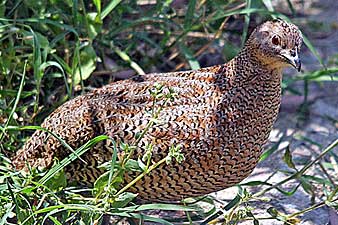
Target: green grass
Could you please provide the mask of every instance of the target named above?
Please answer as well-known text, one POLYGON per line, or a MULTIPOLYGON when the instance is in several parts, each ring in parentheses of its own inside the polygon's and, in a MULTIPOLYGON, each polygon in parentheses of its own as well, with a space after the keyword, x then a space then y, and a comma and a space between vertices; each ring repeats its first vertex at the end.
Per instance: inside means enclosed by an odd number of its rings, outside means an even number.
MULTIPOLYGON (((73 149, 64 141, 60 140, 72 153, 47 171, 42 172, 32 168, 31 174, 24 176, 10 167, 10 158, 23 144, 35 130, 44 129, 38 126, 46 116, 64 102, 95 87, 99 87, 115 80, 114 75, 119 73, 142 74, 154 71, 171 71, 179 69, 196 69, 209 63, 202 62, 203 55, 215 52, 222 55, 224 60, 232 58, 239 50, 250 32, 252 21, 258 22, 277 17, 290 20, 287 16, 273 10, 271 1, 199 1, 191 0, 186 4, 171 7, 172 1, 159 1, 151 5, 143 5, 138 1, 99 1, 61 1, 55 0, 41 1, 37 0, 27 1, 2 1, 0 8, 0 130, 0 224, 101 224, 105 216, 115 216, 119 218, 138 218, 163 224, 178 222, 194 223, 199 221, 205 224, 221 216, 229 224, 231 220, 234 224, 247 219, 256 222, 265 219, 273 219, 283 221, 287 224, 295 223, 299 215, 325 205, 337 208, 337 178, 327 174, 334 169, 332 163, 323 162, 323 156, 328 154, 337 158, 332 149, 338 144, 336 140, 319 155, 310 161, 296 167, 289 149, 285 149, 284 160, 289 169, 286 173, 288 177, 276 184, 265 181, 255 181, 240 185, 238 194, 220 210, 216 206, 215 201, 210 197, 186 201, 183 205, 163 204, 138 204, 134 202, 135 194, 128 192, 128 187, 149 173, 160 164, 150 164, 152 146, 144 146, 149 154, 145 155, 144 160, 132 160, 133 152, 139 143, 115 147, 112 161, 104 165, 107 171, 96 183, 93 189, 83 189, 67 184, 63 168, 89 150, 92 145, 102 141, 112 141, 106 136, 97 136, 78 149, 73 149), (312 198, 321 199, 316 204, 290 215, 285 215, 273 208, 267 208, 270 218, 256 218, 252 209, 251 201, 259 199, 263 201, 268 191, 275 189, 287 196, 291 196, 301 187, 312 198), (187 214, 187 218, 156 218, 143 213, 152 209, 169 210, 184 210, 187 214), (119 186, 125 169, 140 171, 140 176, 124 187, 119 186), (323 175, 319 177, 306 174, 309 168, 322 165, 323 175), (299 185, 291 190, 284 190, 281 185, 296 179, 299 185), (314 191, 318 185, 324 186, 325 198, 319 198, 314 191), (118 148, 128 152, 125 158, 117 161, 118 148), (259 188, 258 193, 249 193, 245 187, 254 186, 259 188), (209 205, 207 209, 201 207, 202 203, 209 205), (229 25, 237 23, 236 27, 229 25)), ((297 94, 308 95, 307 86, 310 82, 337 82, 338 63, 335 57, 328 67, 315 71, 307 71, 283 81, 283 90, 297 94), (292 83, 304 81, 304 93, 292 89, 292 83)), ((158 163, 168 163, 172 160, 184 160, 177 146, 173 146, 169 155, 158 163)), ((171 95, 163 96, 164 87, 156 86, 153 92, 155 99, 168 101, 176 95, 166 90, 171 95)), ((262 160, 268 159, 278 149, 279 141, 262 155, 262 160)), ((321 64, 324 65, 315 48, 306 37, 304 42, 321 64)), ((154 110, 152 121, 148 124, 148 128, 155 124, 159 111, 154 110)), ((287 1, 292 12, 295 12, 291 2, 287 1)), ((139 137, 140 141, 147 129, 139 137)))

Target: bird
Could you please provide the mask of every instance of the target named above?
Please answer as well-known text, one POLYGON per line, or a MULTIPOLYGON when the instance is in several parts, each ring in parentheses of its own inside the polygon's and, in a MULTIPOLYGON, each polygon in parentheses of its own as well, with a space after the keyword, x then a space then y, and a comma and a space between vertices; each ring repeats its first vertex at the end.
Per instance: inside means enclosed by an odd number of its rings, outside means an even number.
MULTIPOLYGON (((129 190, 138 194, 138 199, 156 202, 177 202, 189 197, 197 197, 221 190, 238 184, 252 172, 259 160, 279 111, 281 100, 281 85, 283 68, 293 67, 300 72, 301 64, 299 54, 303 39, 301 31, 296 25, 281 19, 265 21, 255 28, 237 55, 227 63, 193 70, 141 75, 127 80, 117 81, 74 98, 61 105, 44 120, 41 127, 54 133, 75 149, 98 135, 107 135, 111 140, 95 146, 65 168, 68 179, 93 184, 102 173, 99 165, 112 159, 113 143, 117 145, 135 143, 138 135, 144 130, 151 119, 149 112, 153 109, 154 97, 149 90, 158 84, 171 89, 176 95, 173 100, 163 105, 158 114, 158 123, 154 123, 143 136, 139 145, 152 144, 152 161, 157 162, 167 155, 172 146, 178 146, 185 159, 181 162, 173 161, 168 164, 164 163, 136 182, 129 190)), ((15 170, 27 171, 28 167, 37 168, 49 168, 55 161, 66 158, 70 153, 58 139, 43 130, 37 130, 11 160, 15 170)), ((137 159, 146 153, 144 148, 136 148, 133 158, 137 159)), ((124 183, 130 182, 135 174, 128 173, 124 174, 124 183)))

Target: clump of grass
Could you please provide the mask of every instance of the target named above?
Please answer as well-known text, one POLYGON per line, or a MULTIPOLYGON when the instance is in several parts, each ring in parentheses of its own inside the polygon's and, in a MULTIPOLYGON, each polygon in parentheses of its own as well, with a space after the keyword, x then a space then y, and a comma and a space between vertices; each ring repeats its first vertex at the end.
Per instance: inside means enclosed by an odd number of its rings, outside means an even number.
MULTIPOLYGON (((23 177, 20 173, 11 169, 10 157, 24 142, 34 130, 43 128, 36 126, 26 126, 38 124, 52 111, 67 100, 93 87, 100 86, 119 78, 113 75, 138 74, 154 71, 169 71, 183 69, 194 69, 211 64, 204 57, 215 53, 224 57, 223 62, 236 54, 247 37, 252 24, 271 18, 278 17, 289 20, 286 16, 274 11, 270 1, 200 1, 191 0, 186 4, 182 4, 177 1, 158 1, 152 4, 139 1, 122 1, 118 0, 104 1, 15 1, 4 1, 0 8, 0 66, 1 70, 0 81, 0 175, 0 224, 18 223, 25 224, 103 224, 106 215, 121 218, 134 218, 166 224, 171 224, 170 219, 154 218, 142 212, 153 209, 166 210, 183 210, 194 214, 187 213, 187 218, 180 221, 208 223, 221 215, 227 224, 235 224, 245 220, 253 220, 254 225, 265 219, 276 219, 288 224, 296 223, 299 215, 325 205, 337 208, 337 178, 329 175, 334 165, 327 162, 323 168, 325 177, 316 177, 305 174, 309 168, 320 164, 324 155, 331 154, 337 158, 331 151, 337 144, 337 139, 320 154, 297 171, 289 150, 285 150, 284 160, 290 169, 288 177, 276 184, 259 181, 239 185, 239 194, 221 210, 217 210, 211 198, 205 198, 201 200, 211 205, 210 210, 202 210, 198 203, 185 205, 161 204, 137 204, 133 202, 136 194, 128 192, 128 188, 160 164, 183 159, 178 146, 172 146, 168 156, 155 164, 151 163, 152 145, 138 146, 147 129, 157 122, 161 106, 158 102, 163 104, 175 97, 175 93, 160 85, 155 86, 152 92, 154 99, 154 109, 150 114, 153 119, 132 145, 122 144, 118 146, 107 136, 96 137, 78 149, 73 150, 67 158, 55 164, 50 170, 43 172, 32 169, 32 173, 27 177, 23 177), (67 184, 63 168, 100 141, 110 142, 114 149, 113 159, 104 166, 106 173, 98 179, 93 189, 80 189, 67 184), (293 195, 301 186, 312 198, 317 198, 314 193, 314 184, 326 185, 325 199, 292 215, 285 215, 272 208, 266 210, 271 216, 267 218, 256 217, 250 205, 252 200, 262 199, 268 191, 275 189, 288 196, 293 195), (118 186, 123 178, 123 173, 129 169, 137 170, 140 174, 135 180, 123 187, 118 186), (135 160, 133 156, 134 149, 140 147, 147 149, 143 159, 135 160), (290 191, 285 190, 280 186, 295 179, 300 183, 290 191), (248 186, 262 187, 258 193, 250 193, 243 187, 248 186), (121 159, 117 158, 117 151, 124 151, 128 153, 121 159), (83 195, 91 191, 91 196, 83 195)), ((304 81, 305 102, 308 82, 337 81, 337 64, 327 69, 309 72, 284 80, 283 89, 292 92, 291 84, 298 80, 304 81)), ((277 149, 275 145, 262 156, 262 160, 267 159, 277 149)), ((305 43, 312 52, 318 56, 312 44, 305 37, 305 43)), ((292 4, 288 1, 290 8, 294 11, 292 4)))

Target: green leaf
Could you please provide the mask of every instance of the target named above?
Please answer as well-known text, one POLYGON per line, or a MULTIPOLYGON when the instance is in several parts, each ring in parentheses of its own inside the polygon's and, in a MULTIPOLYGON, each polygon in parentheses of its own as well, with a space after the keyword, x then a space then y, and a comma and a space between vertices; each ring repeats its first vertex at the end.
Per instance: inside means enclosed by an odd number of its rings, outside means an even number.
POLYGON ((104 173, 97 178, 94 184, 93 192, 97 198, 99 196, 105 191, 107 185, 109 176, 109 172, 106 172, 104 173))
POLYGON ((314 195, 314 187, 308 180, 303 178, 302 176, 300 179, 301 185, 304 191, 308 193, 309 194, 314 195))
POLYGON ((140 167, 138 161, 131 159, 130 159, 126 162, 125 167, 128 171, 132 171, 143 172, 143 171, 140 167))
POLYGON ((52 220, 52 222, 56 225, 61 225, 63 224, 59 222, 55 217, 51 216, 47 217, 52 220))
POLYGON ((174 225, 174 224, 169 222, 166 220, 159 218, 146 215, 135 213, 114 213, 113 215, 130 218, 140 219, 140 221, 144 221, 155 222, 157 224, 170 225, 174 225))
POLYGON ((63 170, 57 172, 52 178, 48 180, 45 184, 50 190, 54 191, 58 191, 62 188, 63 188, 67 186, 67 179, 65 174, 63 170))
POLYGON ((25 83, 26 69, 27 65, 27 61, 25 61, 24 68, 24 70, 22 74, 22 78, 21 79, 19 88, 15 99, 13 108, 12 108, 10 113, 4 126, 1 133, 0 134, 0 141, 2 141, 2 139, 4 136, 6 129, 7 129, 10 122, 13 117, 14 114, 16 110, 19 103, 19 102, 23 88, 25 83))
POLYGON ((284 20, 291 21, 285 15, 280 13, 276 12, 267 11, 266 9, 252 8, 244 8, 246 9, 234 10, 226 11, 218 14, 217 16, 213 17, 208 21, 205 22, 209 22, 221 19, 227 17, 235 15, 239 15, 257 13, 257 14, 274 16, 280 18, 284 20))
POLYGON ((184 44, 180 43, 179 46, 184 55, 188 62, 191 68, 191 69, 196 70, 196 69, 200 69, 200 67, 199 63, 193 55, 193 54, 190 49, 186 46, 184 44))
POLYGON ((288 166, 288 167, 293 169, 297 171, 297 170, 293 161, 289 146, 289 144, 286 148, 285 152, 283 156, 283 160, 288 166))
POLYGON ((259 181, 250 181, 248 182, 239 184, 242 186, 253 186, 264 185, 271 186, 273 185, 267 182, 259 181))
POLYGON ((332 67, 325 69, 321 70, 317 70, 312 72, 308 72, 304 74, 295 77, 295 80, 308 80, 320 82, 323 81, 338 81, 338 74, 337 76, 338 71, 338 67, 332 67))
POLYGON ((127 53, 128 52, 123 51, 117 47, 115 46, 113 46, 113 49, 118 56, 123 60, 128 63, 129 63, 130 67, 134 69, 139 75, 144 75, 145 73, 141 67, 134 61, 133 61, 127 53))
POLYGON ((73 77, 74 84, 78 84, 82 81, 80 80, 86 80, 92 73, 95 70, 96 66, 96 53, 94 49, 91 45, 88 45, 80 49, 80 61, 78 66, 73 77))
MULTIPOLYGON (((5 213, 1 215, 0 225, 4 225, 7 224, 7 218, 11 217, 12 213, 13 215, 13 211, 15 207, 16 206, 12 203, 9 203, 7 204, 3 207, 7 210, 6 211, 5 213)), ((5 211, 1 210, 1 214, 2 213, 5 211)))
POLYGON ((237 46, 230 42, 231 41, 224 40, 224 47, 222 51, 223 55, 224 55, 226 60, 228 61, 235 57, 238 53, 240 50, 237 46))
POLYGON ((302 175, 302 179, 303 178, 307 180, 310 180, 316 182, 320 184, 328 185, 332 185, 330 181, 327 179, 325 179, 320 177, 309 175, 304 175, 306 174, 302 175))
POLYGON ((190 0, 188 4, 188 8, 186 14, 184 22, 184 28, 185 30, 189 30, 193 22, 195 9, 196 7, 196 0, 190 0))
POLYGON ((312 44, 308 38, 304 35, 303 36, 303 40, 305 44, 314 55, 322 66, 325 68, 326 66, 324 64, 322 59, 319 55, 317 51, 312 44))
POLYGON ((87 143, 83 145, 75 151, 70 154, 69 156, 64 159, 59 163, 54 166, 40 179, 38 183, 42 184, 42 185, 46 183, 49 180, 57 173, 72 162, 78 158, 87 151, 94 145, 99 142, 103 140, 109 139, 109 137, 104 135, 100 135, 87 142, 87 143))
POLYGON ((296 12, 293 6, 293 5, 290 0, 286 0, 290 10, 291 10, 293 16, 294 14, 295 16, 295 12, 296 12))
POLYGON ((109 172, 108 181, 109 189, 108 189, 110 193, 114 193, 114 195, 117 191, 114 189, 117 189, 119 184, 123 182, 124 169, 120 168, 120 164, 118 164, 116 163, 117 159, 117 149, 116 142, 113 140, 109 140, 112 141, 113 148, 113 152, 111 161, 110 162, 110 166, 108 172, 109 172), (115 171, 115 167, 116 167, 118 171, 115 172, 119 174, 114 178, 113 177, 115 171), (113 184, 113 188, 111 187, 113 184), (112 188, 113 190, 109 190, 112 188))
MULTIPOLYGON (((35 211, 34 214, 36 215, 44 213, 47 213, 57 209, 68 210, 88 211, 95 212, 103 212, 103 209, 99 208, 95 206, 82 204, 58 204, 60 205, 55 205, 46 207, 35 211)), ((34 215, 29 215, 32 216, 34 215)))
POLYGON ((63 68, 58 62, 52 61, 48 61, 43 63, 42 63, 39 68, 40 72, 41 70, 42 75, 46 69, 46 68, 51 67, 56 67, 60 72, 61 70, 62 76, 64 79, 65 84, 68 96, 70 97, 71 94, 69 86, 67 82, 67 78, 63 68))
POLYGON ((286 191, 278 187, 276 187, 277 190, 283 194, 287 196, 292 196, 297 190, 300 186, 302 184, 299 184, 290 191, 286 191))
POLYGON ((109 189, 110 187, 109 192, 113 194, 115 194, 116 193, 119 186, 123 181, 123 173, 118 171, 116 171, 116 173, 120 172, 119 173, 109 184, 110 171, 108 171, 104 173, 95 181, 94 186, 94 190, 93 190, 96 197, 101 196, 99 195, 103 194, 108 191, 107 188, 110 184, 109 189))
POLYGON ((330 207, 335 209, 338 210, 338 202, 336 201, 325 201, 325 204, 330 207))
POLYGON ((88 13, 86 16, 86 17, 88 24, 88 33, 90 40, 94 40, 97 35, 102 32, 102 25, 103 23, 101 19, 100 18, 97 13, 88 13))
POLYGON ((320 148, 323 148, 323 146, 318 142, 308 137, 302 135, 296 134, 295 133, 294 137, 296 140, 300 140, 304 142, 307 142, 313 145, 315 145, 320 148))
POLYGON ((240 203, 241 198, 239 194, 237 194, 235 198, 230 201, 227 205, 222 208, 227 211, 231 209, 235 206, 240 203))
MULTIPOLYGON (((248 31, 248 29, 250 21, 250 13, 248 13, 244 16, 244 20, 245 19, 242 33, 241 42, 241 46, 243 47, 245 43, 248 31)), ((248 9, 252 8, 251 4, 251 0, 246 0, 246 8, 248 9)))
POLYGON ((137 161, 138 163, 139 168, 143 171, 141 172, 143 172, 147 169, 145 164, 144 164, 140 158, 139 157, 137 161))
POLYGON ((0 17, 5 18, 5 12, 7 11, 6 7, 7 9, 6 5, 6 1, 2 1, 0 4, 0 17))
MULTIPOLYGON (((46 37, 40 33, 35 31, 34 34, 36 38, 36 41, 38 41, 39 45, 40 48, 45 49, 49 48, 49 42, 47 38, 48 37, 46 37)), ((31 32, 27 31, 22 31, 22 33, 24 37, 25 43, 33 47, 34 47, 34 37, 31 32)))
POLYGON ((172 211, 176 211, 180 210, 185 211, 195 211, 197 210, 196 207, 191 206, 187 206, 174 204, 169 204, 159 203, 157 204, 147 204, 132 206, 127 207, 119 209, 120 210, 127 212, 132 212, 136 210, 138 211, 153 210, 159 210, 172 211))
POLYGON ((104 8, 101 15, 101 19, 103 20, 107 15, 113 11, 113 9, 123 0, 113 0, 111 1, 110 1, 108 5, 104 8))
POLYGON ((124 207, 135 198, 138 194, 136 194, 129 192, 123 192, 123 193, 118 196, 118 197, 114 199, 114 201, 112 205, 112 207, 116 208, 120 208, 124 207))
POLYGON ((270 0, 262 0, 262 1, 267 9, 270 11, 274 11, 273 4, 272 6, 272 1, 270 0))
POLYGON ((272 217, 276 218, 278 216, 279 212, 277 211, 278 210, 273 207, 271 207, 267 209, 267 211, 272 217))
POLYGON ((101 0, 93 0, 93 2, 95 6, 98 13, 99 14, 101 14, 101 0))
MULTIPOLYGON (((18 90, 6 89, 2 89, 4 90, 0 90, 0 95, 11 97, 13 97, 17 96, 18 92, 18 90)), ((21 98, 25 98, 36 94, 38 92, 35 90, 31 91, 22 91, 21 94, 21 98)))
POLYGON ((38 187, 27 186, 29 187, 24 187, 21 191, 21 193, 29 195, 33 193, 32 192, 36 190, 37 188, 38 187))
POLYGON ((279 146, 283 139, 283 137, 269 149, 265 151, 264 152, 261 156, 259 162, 260 160, 260 162, 265 160, 266 159, 276 151, 277 151, 279 146))

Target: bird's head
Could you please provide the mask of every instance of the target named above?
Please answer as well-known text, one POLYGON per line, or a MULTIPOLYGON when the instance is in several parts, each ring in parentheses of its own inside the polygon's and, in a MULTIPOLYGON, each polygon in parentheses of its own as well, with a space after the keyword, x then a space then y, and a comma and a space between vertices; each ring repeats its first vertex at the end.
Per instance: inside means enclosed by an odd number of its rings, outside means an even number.
POLYGON ((290 65, 300 71, 301 67, 301 62, 299 57, 299 53, 302 42, 302 36, 301 32, 298 27, 293 24, 277 19, 278 20, 268 21, 262 24, 255 29, 250 36, 247 42, 247 47, 254 47, 256 52, 264 61, 264 63, 269 64, 274 67, 283 68, 290 65))

